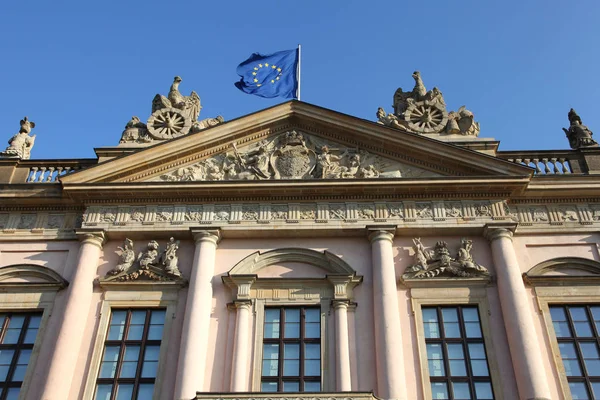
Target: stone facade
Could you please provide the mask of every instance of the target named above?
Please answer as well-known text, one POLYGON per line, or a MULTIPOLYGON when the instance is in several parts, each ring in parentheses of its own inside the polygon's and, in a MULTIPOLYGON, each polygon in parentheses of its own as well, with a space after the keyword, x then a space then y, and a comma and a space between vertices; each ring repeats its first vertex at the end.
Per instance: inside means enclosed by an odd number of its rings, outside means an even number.
MULTIPOLYGON (((480 138, 480 125, 466 108, 448 112, 440 89, 427 90, 417 71, 413 91, 396 90, 393 114, 379 109, 377 122, 365 121, 294 100, 227 123, 221 117, 199 121, 200 96, 181 96, 177 76, 167 96, 156 95, 147 123, 133 116, 117 146, 97 149, 98 160, 35 161, 18 152, 0 160, 0 295, 0 311, 5 315, 36 311, 41 317, 18 399, 95 399, 105 378, 113 315, 124 310, 160 310, 165 315, 152 376, 153 392, 148 399, 402 399, 435 399, 433 382, 452 383, 452 377, 432 376, 430 311, 467 308, 477 314, 488 375, 481 378, 496 399, 570 399, 571 381, 562 362, 552 315, 555 305, 600 305, 600 199, 598 195, 600 151, 591 141, 591 132, 574 112, 569 114, 570 128, 565 129, 573 149, 554 152, 501 152, 495 139, 480 138), (270 359, 265 346, 271 326, 266 314, 276 309, 313 309, 319 335, 309 343, 318 347, 318 375, 303 378, 321 393, 263 393, 262 384, 288 378, 267 374, 270 359)), ((24 118, 19 135, 29 136, 33 123, 24 118)), ((473 383, 469 390, 485 390, 473 383)))

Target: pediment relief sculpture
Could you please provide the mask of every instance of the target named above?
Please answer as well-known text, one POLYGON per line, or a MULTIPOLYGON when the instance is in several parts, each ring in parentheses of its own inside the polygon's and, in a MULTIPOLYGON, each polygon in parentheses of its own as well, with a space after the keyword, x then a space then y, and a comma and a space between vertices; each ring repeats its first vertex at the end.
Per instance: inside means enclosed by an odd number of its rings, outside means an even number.
POLYGON ((178 268, 178 262, 177 251, 180 243, 171 237, 165 248, 161 253, 159 243, 154 240, 149 242, 146 249, 142 251, 136 256, 133 247, 133 241, 126 238, 122 247, 118 247, 117 253, 119 256, 119 261, 115 268, 109 271, 103 281, 106 282, 113 281, 122 282, 146 280, 147 281, 178 281, 183 279, 178 268))
POLYGON ((35 126, 34 122, 28 120, 28 117, 24 117, 20 122, 20 127, 19 132, 12 136, 8 142, 9 146, 2 152, 0 152, 0 158, 12 158, 23 159, 25 160, 30 158, 30 153, 35 141, 36 135, 30 135, 31 131, 35 126))
POLYGON ((419 71, 415 71, 412 76, 415 81, 414 89, 407 92, 398 87, 393 97, 394 112, 387 114, 383 108, 378 108, 376 115, 379 123, 388 126, 402 129, 421 134, 439 134, 473 136, 478 137, 480 130, 480 124, 474 121, 474 114, 463 106, 457 111, 448 111, 441 91, 436 87, 428 91, 423 82, 419 71))
POLYGON ((472 245, 472 241, 464 238, 461 241, 461 247, 459 248, 455 257, 451 256, 446 242, 442 241, 437 242, 433 250, 426 249, 421 242, 420 238, 413 239, 414 260, 414 264, 408 267, 402 277, 404 279, 432 278, 440 276, 469 278, 476 277, 485 277, 489 276, 488 270, 474 261, 471 253, 472 245))
POLYGON ((317 137, 293 130, 239 149, 234 142, 230 150, 194 164, 161 175, 151 180, 158 181, 211 181, 234 180, 270 180, 293 179, 360 179, 438 176, 437 174, 400 163, 360 149, 341 146, 317 137))
POLYGON ((224 122, 223 116, 198 120, 201 108, 200 96, 193 90, 189 96, 182 95, 179 91, 179 85, 183 80, 176 75, 167 96, 157 94, 152 101, 152 113, 146 124, 134 115, 126 125, 120 141, 120 145, 137 144, 153 144, 157 141, 168 140, 192 133, 196 133, 224 122))

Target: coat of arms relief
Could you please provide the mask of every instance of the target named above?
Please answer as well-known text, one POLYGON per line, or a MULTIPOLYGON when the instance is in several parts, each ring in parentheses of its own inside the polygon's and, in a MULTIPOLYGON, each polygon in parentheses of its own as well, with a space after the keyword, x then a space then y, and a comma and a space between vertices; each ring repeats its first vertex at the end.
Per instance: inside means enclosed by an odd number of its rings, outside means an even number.
POLYGON ((376 155, 361 149, 342 146, 315 136, 292 130, 242 148, 233 143, 230 150, 207 159, 158 176, 152 181, 211 181, 234 180, 273 180, 336 179, 408 178, 440 176, 434 173, 376 155))

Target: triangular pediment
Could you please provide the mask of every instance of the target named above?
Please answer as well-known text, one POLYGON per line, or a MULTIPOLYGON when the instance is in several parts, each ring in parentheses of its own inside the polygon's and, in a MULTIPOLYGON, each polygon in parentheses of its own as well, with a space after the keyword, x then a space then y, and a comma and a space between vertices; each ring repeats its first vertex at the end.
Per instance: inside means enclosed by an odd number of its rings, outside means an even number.
POLYGON ((235 185, 251 180, 253 185, 277 181, 304 182, 308 184, 334 180, 351 184, 358 181, 380 182, 432 181, 451 178, 460 180, 475 178, 487 183, 491 179, 511 178, 522 183, 532 176, 532 169, 478 152, 416 134, 385 126, 298 101, 291 101, 235 120, 223 123, 206 130, 174 139, 109 160, 87 169, 61 178, 65 189, 78 187, 82 190, 92 184, 127 185, 131 184, 172 185, 206 184, 214 188, 216 183, 235 185))

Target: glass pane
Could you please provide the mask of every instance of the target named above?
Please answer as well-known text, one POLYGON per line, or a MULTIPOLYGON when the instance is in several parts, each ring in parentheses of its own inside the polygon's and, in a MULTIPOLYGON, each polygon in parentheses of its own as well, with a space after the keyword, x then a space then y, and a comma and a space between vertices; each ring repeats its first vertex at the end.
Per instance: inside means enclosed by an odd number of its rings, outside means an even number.
POLYGON ((449 361, 450 373, 451 376, 467 376, 466 367, 464 359, 464 355, 463 351, 462 344, 448 344, 447 347, 449 361))
POLYGON ((448 389, 447 388, 447 383, 433 382, 431 383, 432 399, 439 400, 445 400, 449 399, 448 389))
POLYGON ((488 366, 487 365, 487 361, 485 360, 471 360, 471 367, 473 376, 479 377, 482 376, 486 377, 489 376, 488 366))
POLYGON ((285 333, 284 337, 287 338, 299 338, 300 332, 300 323, 287 323, 286 321, 285 326, 285 333))
POLYGON ((306 324, 305 325, 305 337, 308 338, 319 338, 320 336, 320 323, 308 323, 306 324))
POLYGON ((305 344, 305 352, 304 357, 307 359, 320 359, 320 344, 305 344))
POLYGON ((116 372, 120 348, 119 346, 107 346, 105 349, 104 355, 99 374, 99 378, 113 378, 116 372))
POLYGON ((143 333, 144 325, 130 325, 129 328, 127 336, 127 340, 141 340, 142 338, 143 333))
POLYGON ((107 340, 121 340, 124 332, 125 324, 127 315, 126 311, 115 311, 112 313, 109 331, 107 340))
POLYGON ((155 378, 157 372, 158 362, 154 361, 146 361, 143 363, 141 377, 144 378, 155 378))
POLYGON ((6 400, 18 400, 18 399, 20 392, 20 388, 9 388, 8 391, 7 395, 6 400))
POLYGON ((299 376, 299 360, 284 360, 283 371, 283 376, 299 376))
POLYGON ((304 367, 305 370, 304 373, 307 376, 320 376, 320 360, 305 360, 304 367))
POLYGON ((154 384, 140 384, 139 387, 137 396, 137 400, 148 400, 152 399, 153 394, 154 390, 154 384))
POLYGON ((438 320, 437 314, 437 310, 434 308, 423 308, 422 311, 425 336, 427 338, 439 338, 440 336, 438 320))
POLYGON ((570 328, 568 322, 553 322, 553 325, 556 336, 560 338, 561 337, 571 337, 571 333, 570 328))
POLYGON ((5 333, 5 336, 3 342, 5 344, 13 344, 17 343, 24 323, 25 317, 24 315, 13 315, 10 319, 9 323, 8 328, 5 333))
POLYGON ((591 385, 592 385, 593 395, 594 395, 596 399, 600 399, 600 382, 592 382, 591 385))
POLYGON ((581 382, 569 382, 569 386, 571 393, 572 399, 575 400, 587 400, 589 399, 589 395, 586 388, 585 383, 581 382))
POLYGON ((277 344, 264 344, 263 347, 263 359, 275 359, 275 360, 279 358, 279 345, 277 344))
POLYGON ((480 327, 480 323, 478 322, 465 322, 465 329, 466 337, 469 338, 482 338, 481 328, 480 327))
POLYGON ((22 382, 24 378, 27 367, 30 359, 32 349, 24 349, 20 351, 20 352, 15 370, 12 379, 13 382, 18 381, 22 382))
POLYGON ((24 343, 30 344, 34 344, 40 324, 41 320, 41 316, 39 315, 34 315, 30 317, 28 328, 24 339, 24 343))
POLYGON ((0 350, 0 381, 5 381, 13 358, 14 352, 14 350, 11 350, 4 349, 0 350))
POLYGON ((465 307, 462 309, 463 319, 466 322, 479 322, 479 316, 478 311, 476 307, 465 307))
POLYGON ((120 378, 133 378, 135 377, 138 364, 140 347, 138 346, 127 346, 124 355, 120 373, 120 378))
POLYGON ((592 331, 590 323, 586 312, 585 307, 569 307, 569 312, 571 316, 575 328, 575 332, 578 337, 588 337, 592 336, 592 331))
POLYGON ((284 356, 283 354, 284 359, 298 359, 300 358, 299 349, 299 344, 284 344, 284 356))
POLYGON ((278 376, 278 360, 263 360, 262 365, 262 376, 278 376))
POLYGON ((150 325, 149 328, 148 336, 148 340, 160 340, 162 339, 163 329, 163 325, 150 325))
POLYGON ((465 382, 453 382, 452 385, 454 397, 455 400, 470 400, 471 398, 469 384, 465 382))
POLYGON ((145 349, 144 356, 144 360, 147 361, 158 361, 159 358, 160 346, 147 346, 145 349))
POLYGON ((490 382, 475 382, 475 386, 476 398, 478 400, 491 400, 494 398, 493 395, 491 384, 490 382))
POLYGON ((119 384, 117 388, 117 393, 116 400, 132 400, 133 390, 134 385, 132 384, 119 384))
POLYGON ((600 356, 598 350, 598 345, 593 342, 588 343, 579 343, 581 353, 584 359, 584 362, 588 376, 600 376, 600 356))
POLYGON ((442 308, 442 314, 445 337, 450 338, 457 338, 461 337, 458 321, 458 313, 456 308, 442 308))
POLYGON ((300 390, 299 387, 299 382, 288 382, 284 381, 283 384, 283 392, 297 392, 300 390))
POLYGON ((444 366, 443 359, 442 349, 440 344, 427 344, 428 363, 430 376, 445 376, 445 370, 444 366))
POLYGON ((298 309, 285 309, 285 321, 286 323, 295 322, 299 323, 300 321, 300 310, 298 309))
POLYGON ((556 306, 554 307, 550 307, 550 311, 552 320, 555 321, 567 321, 566 314, 564 309, 565 308, 556 306))
POLYGON ((473 376, 489 376, 489 373, 484 349, 484 345, 481 343, 470 343, 468 345, 470 362, 473 376))
POLYGON ((304 391, 307 392, 319 392, 321 391, 320 382, 305 382, 304 385, 304 391))
POLYGON ((262 382, 261 385, 261 392, 277 392, 277 383, 275 382, 262 382))
POLYGON ((559 343, 559 347, 563 361, 565 372, 567 376, 581 376, 581 371, 573 343, 559 343))
POLYGON ((150 324, 155 325, 164 325, 166 312, 165 310, 153 310, 151 314, 151 319, 150 324))
POLYGON ((310 323, 320 323, 320 310, 318 309, 306 309, 305 312, 305 322, 310 323))
POLYGON ((280 334, 279 323, 267 323, 265 324, 265 328, 264 337, 267 338, 279 338, 280 334))
POLYGON ((278 309, 266 309, 265 312, 265 323, 277 323, 277 325, 280 321, 280 310, 278 309))

